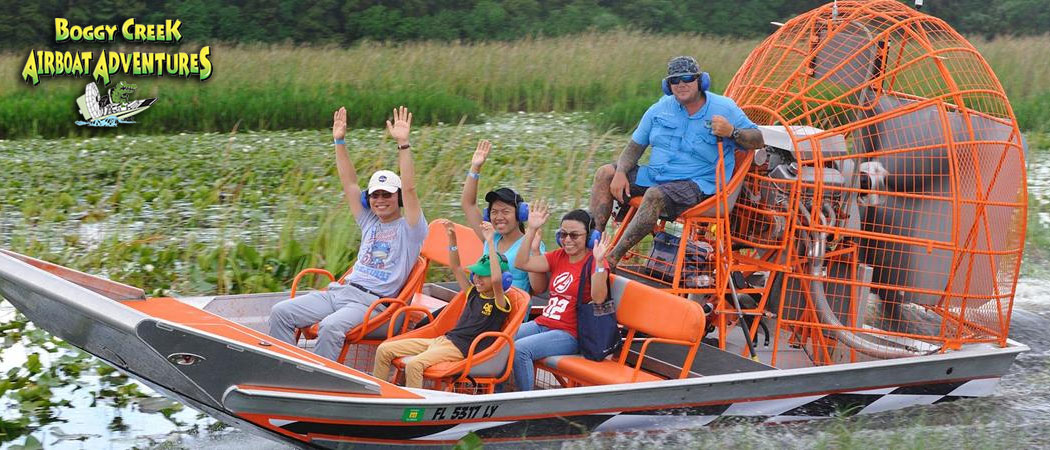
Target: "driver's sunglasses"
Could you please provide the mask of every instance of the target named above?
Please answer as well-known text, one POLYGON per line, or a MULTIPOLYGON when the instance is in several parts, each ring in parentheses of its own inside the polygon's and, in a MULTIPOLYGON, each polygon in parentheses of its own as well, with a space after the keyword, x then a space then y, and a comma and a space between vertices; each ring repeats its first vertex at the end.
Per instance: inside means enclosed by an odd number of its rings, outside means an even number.
POLYGON ((391 198, 394 194, 389 192, 383 191, 375 191, 371 193, 370 192, 369 197, 373 199, 379 199, 377 198, 387 199, 391 198))
POLYGON ((680 83, 689 83, 695 81, 699 76, 691 74, 689 75, 674 76, 668 78, 668 83, 672 85, 676 85, 680 83))

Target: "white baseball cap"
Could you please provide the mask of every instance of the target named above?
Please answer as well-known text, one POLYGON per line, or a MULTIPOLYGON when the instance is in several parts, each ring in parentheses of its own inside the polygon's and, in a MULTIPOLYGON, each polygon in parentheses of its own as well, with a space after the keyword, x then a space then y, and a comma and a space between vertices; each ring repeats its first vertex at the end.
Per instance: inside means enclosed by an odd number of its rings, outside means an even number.
POLYGON ((401 189, 402 183, 400 177, 394 172, 387 170, 379 170, 374 173, 369 180, 367 192, 370 194, 377 190, 381 190, 392 193, 396 193, 401 189))

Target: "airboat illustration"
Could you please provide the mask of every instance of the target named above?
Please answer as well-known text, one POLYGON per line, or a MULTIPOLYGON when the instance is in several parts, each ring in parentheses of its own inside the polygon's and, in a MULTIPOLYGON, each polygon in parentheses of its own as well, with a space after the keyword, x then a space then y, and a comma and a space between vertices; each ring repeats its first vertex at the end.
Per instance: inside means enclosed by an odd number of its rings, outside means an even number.
POLYGON ((76 102, 80 113, 85 121, 91 122, 109 117, 114 117, 118 120, 127 119, 148 109, 158 98, 153 98, 130 100, 130 94, 134 92, 135 86, 120 82, 116 89, 111 89, 105 95, 101 94, 95 82, 89 82, 85 87, 85 94, 77 98, 76 102))

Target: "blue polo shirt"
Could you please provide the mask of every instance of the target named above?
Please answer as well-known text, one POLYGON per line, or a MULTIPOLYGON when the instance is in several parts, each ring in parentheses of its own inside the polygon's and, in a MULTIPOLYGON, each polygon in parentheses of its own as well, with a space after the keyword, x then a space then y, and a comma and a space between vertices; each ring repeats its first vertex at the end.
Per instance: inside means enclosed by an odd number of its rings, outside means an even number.
MULTIPOLYGON (((715 193, 715 171, 718 158, 717 137, 711 133, 711 118, 717 115, 725 117, 730 124, 739 129, 758 128, 730 98, 707 92, 705 105, 691 117, 682 105, 672 96, 664 96, 646 111, 632 136, 632 140, 643 147, 652 145, 653 149, 648 165, 640 166, 635 183, 641 186, 651 186, 673 181, 684 180, 694 181, 704 193, 710 195, 715 193)), ((733 140, 726 138, 723 145, 726 183, 733 172, 735 163, 734 152, 738 147, 733 140)))

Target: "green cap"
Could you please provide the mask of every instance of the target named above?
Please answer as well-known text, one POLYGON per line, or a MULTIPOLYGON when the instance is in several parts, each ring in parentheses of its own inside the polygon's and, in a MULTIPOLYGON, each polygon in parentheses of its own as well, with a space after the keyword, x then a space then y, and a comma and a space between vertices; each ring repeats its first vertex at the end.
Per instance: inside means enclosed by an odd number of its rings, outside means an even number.
MULTIPOLYGON (((477 262, 467 268, 472 274, 479 276, 491 276, 491 268, 489 256, 488 254, 483 254, 477 262)), ((505 255, 497 253, 500 260, 500 270, 504 272, 509 272, 509 266, 508 261, 505 255)))

